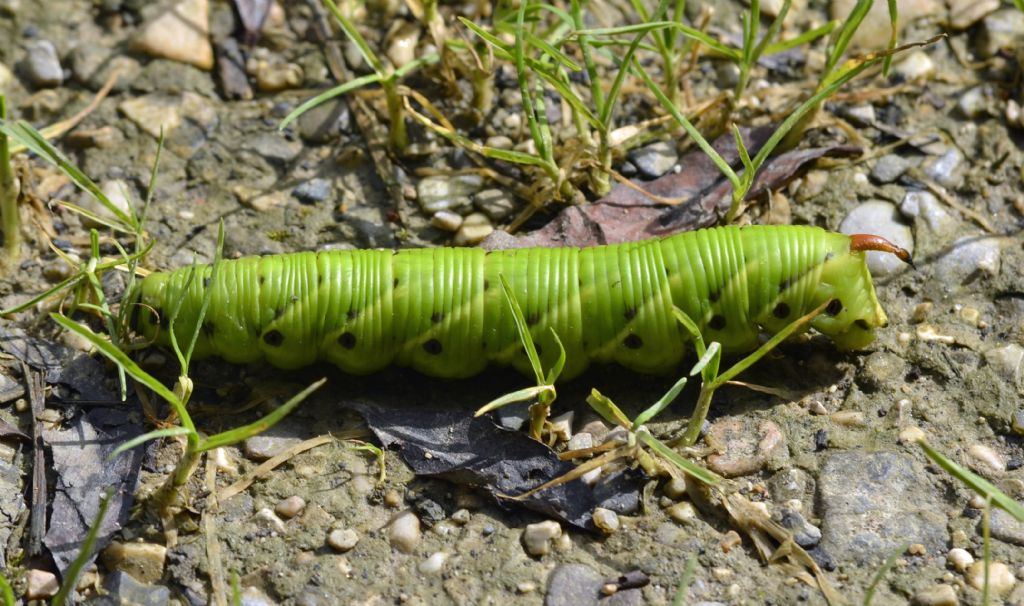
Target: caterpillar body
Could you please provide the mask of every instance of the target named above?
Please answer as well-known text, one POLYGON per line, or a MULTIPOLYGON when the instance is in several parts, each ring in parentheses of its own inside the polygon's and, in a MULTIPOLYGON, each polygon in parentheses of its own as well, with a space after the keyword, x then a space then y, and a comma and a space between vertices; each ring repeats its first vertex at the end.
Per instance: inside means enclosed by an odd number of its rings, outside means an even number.
POLYGON ((828 306, 810 324, 845 349, 864 347, 873 340, 875 328, 887 326, 886 316, 878 302, 864 258, 865 249, 907 254, 876 236, 847 236, 812 227, 782 226, 716 227, 642 242, 583 248, 533 248, 490 251, 466 248, 305 252, 222 261, 212 282, 210 265, 151 274, 141 282, 135 301, 136 330, 158 344, 168 344, 167 330, 160 331, 160 317, 180 304, 174 326, 178 342, 187 342, 193 333, 206 288, 213 291, 195 348, 195 357, 214 355, 238 364, 264 360, 280 368, 297 368, 325 359, 349 373, 370 373, 393 363, 439 377, 467 377, 480 372, 489 364, 510 364, 527 373, 528 366, 500 280, 507 279, 523 311, 544 363, 551 364, 558 352, 549 328, 554 329, 568 353, 563 379, 578 375, 591 363, 615 363, 640 372, 661 374, 676 369, 688 350, 689 335, 673 316, 674 305, 696 322, 706 339, 720 342, 727 353, 753 350, 762 332, 773 333, 828 301, 828 306))

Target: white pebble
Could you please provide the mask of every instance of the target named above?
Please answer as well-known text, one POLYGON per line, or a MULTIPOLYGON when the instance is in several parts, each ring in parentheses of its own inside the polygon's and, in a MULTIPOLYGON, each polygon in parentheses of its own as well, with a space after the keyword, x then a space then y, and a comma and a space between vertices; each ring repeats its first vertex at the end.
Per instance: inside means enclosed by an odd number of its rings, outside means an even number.
POLYGON ((957 606, 959 602, 957 594, 955 590, 951 585, 945 584, 937 584, 921 590, 914 594, 912 602, 915 606, 957 606))
POLYGON ((611 510, 600 507, 594 509, 592 516, 595 525, 602 531, 608 534, 618 531, 620 527, 620 522, 617 513, 611 510))
POLYGON ((328 534, 327 543, 331 548, 340 553, 348 552, 358 544, 359 540, 359 535, 355 530, 347 528, 345 529, 334 529, 328 534))
POLYGON ((696 518, 697 514, 696 510, 692 504, 688 501, 682 501, 670 507, 666 510, 669 516, 674 520, 681 523, 686 523, 696 518))
POLYGON ((947 560, 957 571, 962 572, 966 571, 974 562, 974 558, 967 550, 960 548, 952 548, 947 555, 947 560))
POLYGON ((592 448, 594 445, 594 440, 592 434, 586 433, 577 433, 568 441, 567 450, 583 450, 592 448))
MULTIPOLYGON (((1001 562, 990 562, 989 567, 989 589, 990 593, 996 596, 1002 596, 1008 594, 1017 581, 1007 565, 1001 562)), ((981 590, 984 584, 984 561, 977 561, 968 568, 966 575, 967 582, 976 589, 981 590)))
POLYGON ((454 239, 454 243, 459 246, 477 244, 493 232, 494 228, 489 218, 482 213, 474 212, 469 215, 465 218, 454 239))
POLYGON ((894 73, 898 74, 908 81, 925 80, 931 79, 935 72, 935 67, 934 63, 926 52, 919 50, 910 54, 902 61, 894 67, 894 73))
POLYGON ((904 444, 912 444, 924 440, 926 436, 925 432, 916 426, 911 426, 902 430, 899 435, 899 441, 904 444))
POLYGON ((568 411, 551 419, 549 424, 550 432, 559 441, 568 441, 573 437, 572 426, 575 414, 571 411, 568 411))
POLYGON ((996 451, 989 447, 982 444, 974 444, 968 448, 968 454, 977 462, 988 467, 993 470, 998 472, 1005 471, 1006 467, 1006 463, 996 451))
POLYGON ((550 553, 552 540, 556 539, 562 536, 562 528, 558 522, 549 520, 528 525, 524 531, 522 538, 522 542, 528 554, 535 556, 542 556, 550 553))
POLYGON ((299 514, 304 508, 306 504, 303 498, 297 495, 293 495, 282 500, 275 506, 275 513, 284 518, 292 518, 299 514))
POLYGON ((417 516, 408 510, 397 515, 390 524, 388 533, 390 544, 396 549, 404 553, 411 553, 420 541, 421 535, 420 522, 417 516))
POLYGON ((275 513, 268 508, 262 508, 255 514, 254 519, 259 526, 270 530, 279 534, 284 534, 286 530, 284 523, 275 513))
POLYGON ((55 575, 47 571, 35 569, 29 569, 26 574, 27 587, 26 590, 26 598, 31 600, 48 598, 54 596, 57 592, 59 588, 59 584, 55 575))
POLYGON ((431 225, 439 229, 450 232, 457 232, 463 224, 463 217, 457 213, 447 210, 440 210, 431 217, 431 225))
POLYGON ((439 573, 443 568, 448 558, 448 554, 443 552, 436 552, 419 564, 418 569, 422 574, 432 574, 439 573))

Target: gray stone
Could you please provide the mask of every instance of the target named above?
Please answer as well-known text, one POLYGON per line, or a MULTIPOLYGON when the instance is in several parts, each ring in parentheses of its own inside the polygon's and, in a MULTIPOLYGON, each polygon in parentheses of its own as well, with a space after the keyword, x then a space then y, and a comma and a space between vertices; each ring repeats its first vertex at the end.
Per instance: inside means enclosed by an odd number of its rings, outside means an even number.
MULTIPOLYGON (((990 514, 990 532, 992 537, 1004 542, 1019 546, 1024 546, 1024 524, 1005 511, 997 507, 993 507, 990 514)), ((979 537, 982 533, 982 523, 979 521, 978 530, 979 537)))
POLYGON ((135 606, 164 606, 169 604, 170 592, 167 587, 156 585, 148 585, 140 583, 127 573, 122 571, 115 571, 104 578, 104 588, 119 600, 120 604, 131 604, 135 606))
POLYGON ((652 179, 659 177, 671 170, 678 160, 678 154, 674 144, 670 142, 660 141, 631 151, 628 155, 629 160, 634 164, 643 178, 652 179))
POLYGON ((60 86, 64 79, 63 71, 58 56, 56 48, 53 43, 47 40, 36 40, 26 43, 26 49, 27 54, 23 64, 24 74, 35 87, 48 88, 60 86))
POLYGON ((277 166, 282 167, 297 157, 302 150, 301 142, 288 140, 281 133, 264 133, 247 140, 241 148, 258 154, 277 166))
POLYGON ((781 511, 781 525, 793 532, 795 542, 802 547, 806 548, 810 548, 816 545, 820 542, 822 535, 821 530, 806 520, 800 512, 784 507, 781 511))
POLYGON ((554 569, 548 577, 548 586, 544 602, 545 606, 578 606, 597 605, 601 596, 600 590, 604 582, 603 577, 596 571, 585 565, 579 564, 563 564, 554 569))
POLYGON ((127 56, 114 54, 112 50, 96 44, 80 44, 71 52, 70 61, 72 75, 77 82, 94 91, 99 90, 106 82, 114 70, 118 69, 118 76, 111 91, 120 92, 127 90, 141 71, 141 66, 137 60, 127 56))
POLYGON ((936 158, 930 158, 923 163, 922 167, 925 173, 937 182, 945 187, 950 187, 958 185, 960 181, 960 173, 958 169, 964 164, 964 155, 959 149, 952 147, 940 156, 936 158))
POLYGON ((954 242, 952 250, 938 260, 935 267, 935 277, 945 284, 962 284, 979 272, 993 276, 999 274, 1001 253, 999 237, 974 236, 958 239, 954 242))
POLYGON ((332 190, 330 182, 326 179, 320 178, 316 178, 303 182, 292 191, 292 195, 301 202, 310 204, 326 200, 331 197, 332 190))
POLYGON ((516 211, 518 206, 515 200, 514 196, 504 190, 495 188, 490 188, 479 192, 473 196, 474 206, 481 212, 493 221, 500 222, 508 218, 516 211))
POLYGON ((910 81, 924 81, 929 80, 935 75, 935 66, 934 62, 926 52, 922 50, 912 52, 908 55, 894 67, 893 73, 900 76, 905 80, 910 81))
POLYGON ((905 173, 912 163, 905 157, 894 154, 888 154, 878 159, 871 171, 871 177, 876 181, 883 184, 894 182, 905 173))
POLYGON ((882 560, 903 543, 922 543, 929 554, 945 551, 948 540, 946 515, 941 506, 943 499, 933 488, 926 474, 912 458, 902 453, 884 452, 871 453, 848 451, 832 455, 824 464, 819 479, 819 498, 822 508, 822 548, 826 554, 840 561, 854 561, 861 565, 882 560))
POLYGON ((346 102, 342 99, 337 99, 322 104, 302 114, 297 121, 299 134, 305 141, 316 144, 326 143, 336 138, 343 132, 347 132, 351 125, 351 116, 346 102))
POLYGON ((483 180, 481 176, 476 174, 466 174, 451 176, 433 176, 422 179, 416 186, 418 202, 425 213, 432 214, 441 210, 448 210, 462 214, 469 210, 472 206, 471 196, 480 191, 483 185, 483 180))
MULTIPOLYGON (((873 200, 861 204, 851 210, 840 226, 839 231, 845 234, 868 233, 881 236, 913 253, 914 241, 910 227, 900 221, 900 216, 896 206, 888 202, 873 200)), ((903 269, 906 265, 892 254, 870 251, 866 253, 868 267, 874 276, 887 276, 903 269)))
POLYGON ((989 14, 983 21, 977 40, 979 54, 984 58, 993 57, 1003 49, 1019 49, 1024 43, 1024 13, 1014 8, 1006 8, 989 14))
POLYGON ((899 207, 901 212, 907 217, 922 219, 927 229, 937 235, 945 235, 951 233, 958 226, 958 220, 950 214, 933 193, 926 191, 915 190, 907 192, 899 207))
POLYGON ((243 450, 247 457, 260 461, 271 458, 283 452, 301 441, 307 430, 302 423, 285 419, 268 430, 258 435, 250 437, 243 442, 243 450))

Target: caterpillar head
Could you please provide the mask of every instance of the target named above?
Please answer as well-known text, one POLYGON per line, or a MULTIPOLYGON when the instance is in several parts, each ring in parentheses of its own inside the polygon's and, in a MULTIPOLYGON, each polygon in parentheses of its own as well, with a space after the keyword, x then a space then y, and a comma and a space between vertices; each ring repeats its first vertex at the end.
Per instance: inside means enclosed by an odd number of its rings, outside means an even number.
POLYGON ((831 338, 838 348, 847 350, 863 348, 873 341, 875 328, 883 328, 888 325, 888 319, 878 300, 865 259, 865 251, 872 250, 892 253, 905 262, 912 265, 910 254, 905 250, 878 236, 858 234, 850 236, 848 250, 837 251, 824 263, 817 297, 819 305, 825 304, 825 310, 810 323, 815 329, 831 338))

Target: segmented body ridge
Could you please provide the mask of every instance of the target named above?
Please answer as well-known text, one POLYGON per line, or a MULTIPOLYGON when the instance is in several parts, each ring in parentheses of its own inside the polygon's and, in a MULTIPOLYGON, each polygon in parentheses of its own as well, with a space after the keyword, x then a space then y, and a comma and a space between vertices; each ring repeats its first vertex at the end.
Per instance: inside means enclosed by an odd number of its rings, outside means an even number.
MULTIPOLYGON (((754 349, 761 331, 774 332, 831 297, 839 304, 816 322, 815 327, 838 338, 846 334, 854 345, 884 321, 861 252, 850 252, 849 237, 815 228, 786 226, 713 228, 654 240, 589 248, 515 249, 488 252, 469 248, 303 252, 220 262, 215 280, 209 280, 210 267, 201 268, 186 290, 190 268, 152 275, 142 283, 142 303, 164 313, 182 300, 176 327, 181 337, 192 332, 207 282, 214 291, 195 354, 216 355, 236 363, 263 360, 288 369, 326 360, 351 373, 368 373, 394 363, 444 378, 474 375, 490 364, 512 364, 526 370, 526 362, 499 279, 508 279, 540 350, 549 363, 557 350, 549 329, 554 329, 567 351, 566 377, 576 376, 591 362, 614 362, 641 372, 662 373, 676 368, 690 349, 686 332, 673 316, 673 306, 679 307, 697 323, 708 340, 720 341, 728 352, 754 349)), ((163 343, 150 313, 140 329, 163 343)))

